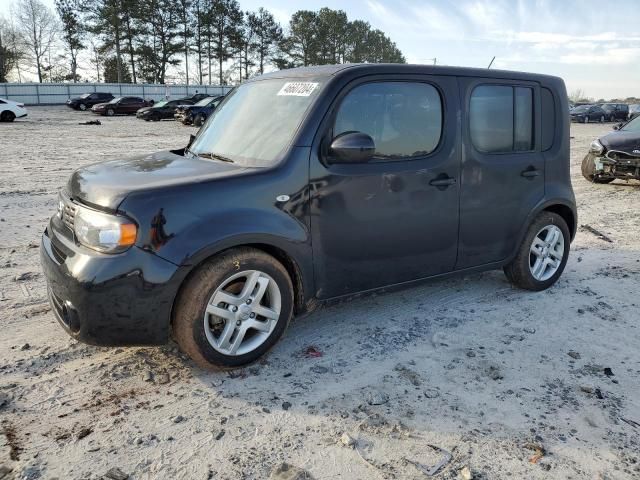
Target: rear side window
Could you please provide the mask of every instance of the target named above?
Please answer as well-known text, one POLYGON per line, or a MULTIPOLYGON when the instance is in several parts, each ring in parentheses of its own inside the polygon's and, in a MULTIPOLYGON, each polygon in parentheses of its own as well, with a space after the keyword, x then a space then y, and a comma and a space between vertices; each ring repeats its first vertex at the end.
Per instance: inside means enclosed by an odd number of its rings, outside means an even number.
POLYGON ((343 100, 337 113, 334 126, 334 136, 351 131, 356 131, 368 134, 373 138, 376 146, 375 157, 382 160, 403 160, 408 158, 427 155, 435 150, 439 144, 442 132, 442 104, 439 92, 434 86, 424 83, 400 82, 376 82, 358 86, 349 92, 343 100))
POLYGON ((476 149, 485 153, 497 153, 530 151, 534 149, 533 106, 533 92, 532 88, 491 85, 482 85, 475 88, 471 96, 469 116, 471 141, 476 149))
POLYGON ((556 123, 555 104, 552 92, 546 88, 540 88, 541 96, 541 135, 542 151, 548 150, 553 146, 556 123))

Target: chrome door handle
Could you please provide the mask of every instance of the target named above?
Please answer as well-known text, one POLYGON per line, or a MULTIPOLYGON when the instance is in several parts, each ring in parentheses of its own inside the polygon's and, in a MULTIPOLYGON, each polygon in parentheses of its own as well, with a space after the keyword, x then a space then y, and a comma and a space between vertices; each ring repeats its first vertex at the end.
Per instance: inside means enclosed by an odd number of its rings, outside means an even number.
POLYGON ((521 172, 521 176, 527 178, 531 178, 536 177, 541 175, 540 171, 536 169, 528 169, 521 172))
POLYGON ((442 187, 448 187, 448 186, 456 184, 456 179, 451 177, 447 177, 445 178, 438 178, 430 181, 429 183, 431 186, 442 187))

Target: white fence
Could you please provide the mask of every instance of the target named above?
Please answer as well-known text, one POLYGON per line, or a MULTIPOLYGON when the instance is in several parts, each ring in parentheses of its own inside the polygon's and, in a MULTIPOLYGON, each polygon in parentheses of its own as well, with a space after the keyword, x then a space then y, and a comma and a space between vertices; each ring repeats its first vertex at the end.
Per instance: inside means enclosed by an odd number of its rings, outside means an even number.
POLYGON ((174 99, 198 93, 205 93, 213 95, 225 94, 233 87, 227 86, 203 85, 188 85, 134 84, 101 83, 0 83, 0 97, 30 105, 47 105, 64 104, 69 97, 76 97, 85 93, 98 92, 107 92, 116 96, 137 96, 158 101, 168 96, 174 99))

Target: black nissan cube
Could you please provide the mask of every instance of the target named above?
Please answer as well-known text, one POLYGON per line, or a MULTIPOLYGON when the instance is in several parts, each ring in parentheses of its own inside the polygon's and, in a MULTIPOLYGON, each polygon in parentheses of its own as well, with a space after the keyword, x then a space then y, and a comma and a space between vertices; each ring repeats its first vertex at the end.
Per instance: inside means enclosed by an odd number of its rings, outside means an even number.
POLYGON ((293 317, 303 315, 321 304, 359 294, 472 271, 503 269, 511 284, 537 292, 555 284, 566 264, 578 221, 569 172, 569 121, 566 88, 560 78, 525 73, 448 67, 368 64, 313 67, 274 72, 248 81, 231 91, 186 147, 127 159, 91 164, 74 172, 60 194, 57 209, 42 237, 41 262, 47 278, 51 305, 63 328, 76 339, 101 346, 165 344, 171 333, 181 348, 202 366, 239 366, 257 359, 276 343, 293 317))

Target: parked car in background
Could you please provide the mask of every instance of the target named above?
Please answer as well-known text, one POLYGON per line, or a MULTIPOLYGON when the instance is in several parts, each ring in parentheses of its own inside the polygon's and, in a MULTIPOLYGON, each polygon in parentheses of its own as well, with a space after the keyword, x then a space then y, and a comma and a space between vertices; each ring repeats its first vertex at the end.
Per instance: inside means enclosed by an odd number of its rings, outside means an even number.
POLYGON ((0 98, 0 122, 13 122, 17 118, 22 118, 27 116, 27 111, 24 107, 24 104, 9 100, 8 99, 0 98))
POLYGON ((67 100, 66 105, 71 108, 84 111, 93 106, 100 103, 105 103, 111 101, 114 97, 111 93, 101 92, 94 92, 92 93, 86 93, 78 97, 70 98, 67 100))
POLYGON ((594 105, 582 105, 576 107, 570 111, 570 115, 571 121, 576 122, 586 123, 593 122, 604 122, 607 117, 605 111, 601 107, 594 105))
POLYGON ((620 121, 626 121, 628 117, 629 111, 629 107, 627 104, 615 103, 604 103, 602 104, 598 104, 603 110, 606 116, 606 120, 611 122, 620 121))
POLYGON ((188 106, 180 107, 176 110, 175 117, 178 121, 181 121, 184 125, 188 125, 192 124, 196 126, 201 126, 204 121, 217 107, 224 98, 224 96, 218 96, 216 97, 209 97, 204 99, 192 106, 188 106))
POLYGON ((111 116, 118 114, 134 114, 141 108, 150 106, 150 103, 139 97, 117 97, 106 103, 101 103, 93 106, 91 111, 96 114, 111 116))
POLYGON ((640 104, 631 104, 633 105, 629 105, 629 109, 628 118, 626 119, 631 120, 639 115, 640 117, 640 104))
POLYGON ((154 104, 153 106, 143 107, 136 112, 136 117, 148 121, 158 121, 164 119, 173 119, 177 107, 184 105, 193 105, 193 101, 186 99, 179 99, 175 100, 164 100, 154 104))
POLYGON ((187 100, 188 100, 192 102, 192 104, 194 104, 204 99, 212 96, 212 95, 204 93, 197 93, 190 96, 187 96, 182 99, 187 100))
POLYGON ((295 315, 302 315, 327 302, 447 275, 502 268, 512 285, 534 291, 546 290, 560 278, 568 259, 578 220, 570 176, 569 127, 566 88, 560 77, 482 69, 364 63, 284 70, 245 81, 231 92, 186 147, 91 164, 74 172, 60 193, 56 210, 42 236, 40 253, 50 304, 62 327, 75 339, 93 344, 115 346, 167 343, 171 331, 179 346, 201 366, 237 367, 255 361, 275 344, 295 315))
POLYGON ((614 131, 592 142, 588 153, 582 161, 582 174, 588 180, 595 183, 609 183, 616 179, 635 179, 640 180, 640 115, 628 122, 615 126, 614 131))

